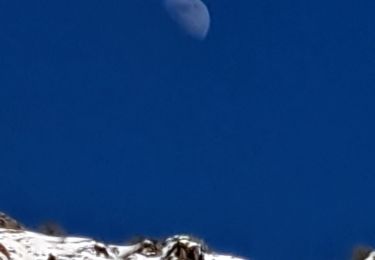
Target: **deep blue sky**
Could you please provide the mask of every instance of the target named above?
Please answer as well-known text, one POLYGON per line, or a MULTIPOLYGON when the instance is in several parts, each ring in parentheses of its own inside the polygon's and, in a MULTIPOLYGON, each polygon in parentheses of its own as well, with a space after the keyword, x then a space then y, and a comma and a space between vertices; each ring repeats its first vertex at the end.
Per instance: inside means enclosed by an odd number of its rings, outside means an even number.
POLYGON ((249 0, 243 1, 207 0, 212 19, 212 28, 205 42, 196 41, 183 34, 170 20, 157 0, 121 0, 108 1, 86 0, 40 1, 0 1, 0 186, 1 208, 31 226, 52 218, 61 223, 71 233, 89 235, 108 241, 124 241, 134 235, 164 236, 176 233, 191 233, 204 238, 212 248, 261 260, 320 259, 324 260, 347 259, 353 245, 360 243, 375 244, 375 207, 373 202, 375 177, 375 1, 347 1, 249 0))

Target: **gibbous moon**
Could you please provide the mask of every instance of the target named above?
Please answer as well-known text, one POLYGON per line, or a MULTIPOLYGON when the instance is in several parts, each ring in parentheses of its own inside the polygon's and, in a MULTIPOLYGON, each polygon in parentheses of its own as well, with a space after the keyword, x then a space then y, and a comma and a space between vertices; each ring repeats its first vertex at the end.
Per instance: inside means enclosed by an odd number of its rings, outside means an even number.
POLYGON ((167 12, 170 16, 187 34, 196 39, 203 40, 206 36, 208 32, 210 25, 210 17, 209 12, 205 4, 200 0, 163 0, 164 6, 167 12))

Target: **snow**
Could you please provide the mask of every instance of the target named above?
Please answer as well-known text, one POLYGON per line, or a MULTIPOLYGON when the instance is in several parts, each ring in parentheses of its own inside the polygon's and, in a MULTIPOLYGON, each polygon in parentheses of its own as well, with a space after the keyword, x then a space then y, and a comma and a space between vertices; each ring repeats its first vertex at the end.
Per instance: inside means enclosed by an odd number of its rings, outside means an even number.
POLYGON ((106 260, 104 259, 123 260, 245 260, 241 258, 228 255, 224 255, 208 251, 206 245, 201 241, 192 237, 183 235, 178 235, 168 238, 163 241, 158 241, 147 239, 131 245, 108 245, 89 238, 81 237, 65 237, 51 236, 22 229, 18 229, 0 228, 0 260, 5 260, 9 259, 14 260, 106 260))
POLYGON ((373 252, 371 252, 369 256, 365 259, 363 260, 374 260, 375 258, 375 251, 373 252))

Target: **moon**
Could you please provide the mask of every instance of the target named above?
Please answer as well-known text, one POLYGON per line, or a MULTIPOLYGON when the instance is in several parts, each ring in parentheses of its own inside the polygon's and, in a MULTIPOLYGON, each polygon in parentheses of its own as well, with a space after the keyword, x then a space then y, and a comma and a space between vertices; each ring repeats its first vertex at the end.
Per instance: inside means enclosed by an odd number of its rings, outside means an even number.
POLYGON ((210 25, 210 15, 207 6, 200 0, 163 0, 163 4, 165 9, 169 15, 179 26, 182 30, 192 37, 199 40, 204 40, 208 33, 210 25))

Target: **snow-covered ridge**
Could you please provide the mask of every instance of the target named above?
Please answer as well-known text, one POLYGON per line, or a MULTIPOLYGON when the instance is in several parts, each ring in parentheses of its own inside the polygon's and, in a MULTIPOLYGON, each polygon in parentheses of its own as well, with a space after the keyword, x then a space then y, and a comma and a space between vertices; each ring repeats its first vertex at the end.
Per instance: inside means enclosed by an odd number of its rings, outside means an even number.
POLYGON ((240 258, 229 255, 224 255, 209 251, 205 244, 201 241, 190 236, 180 235, 173 236, 161 241, 160 240, 144 239, 136 243, 128 245, 115 245, 102 243, 89 238, 82 237, 56 236, 46 235, 41 233, 28 230, 16 221, 4 214, 0 212, 0 260, 105 260, 109 259, 118 260, 244 260, 244 258, 240 258))

